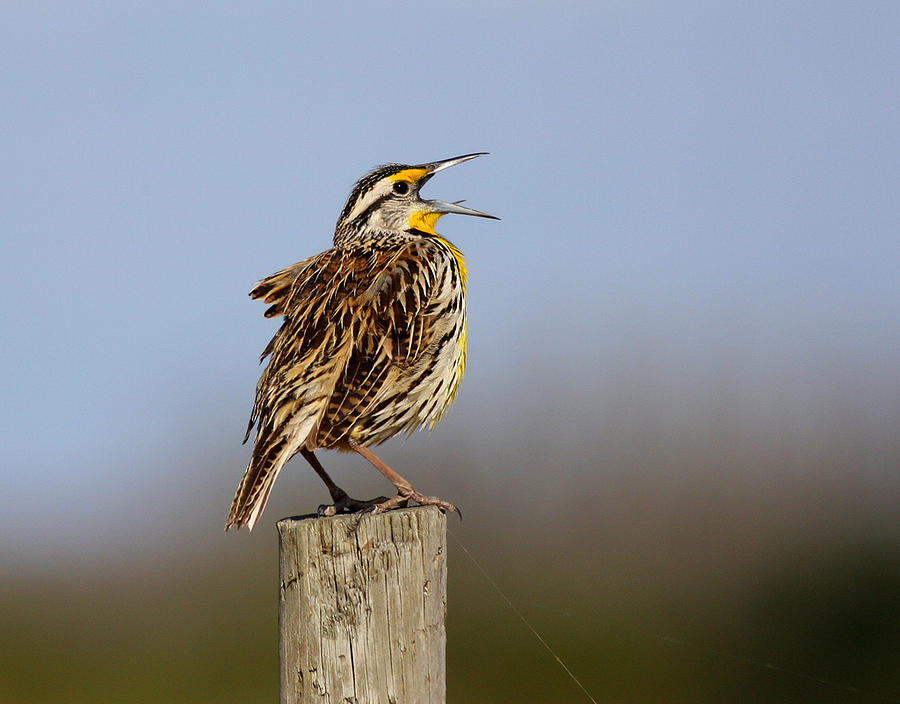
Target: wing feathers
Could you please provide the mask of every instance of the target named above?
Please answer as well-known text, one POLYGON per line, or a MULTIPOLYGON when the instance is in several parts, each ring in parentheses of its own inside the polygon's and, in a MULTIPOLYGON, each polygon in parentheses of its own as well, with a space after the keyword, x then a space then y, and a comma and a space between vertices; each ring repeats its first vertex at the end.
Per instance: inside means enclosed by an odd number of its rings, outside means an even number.
POLYGON ((227 527, 254 524, 266 502, 272 484, 284 463, 301 448, 329 447, 342 442, 360 414, 383 397, 400 370, 415 362, 431 342, 428 308, 437 265, 445 259, 428 249, 437 245, 417 238, 374 249, 369 246, 335 248, 282 270, 257 282, 250 295, 269 304, 266 317, 284 316, 284 322, 261 355, 270 359, 259 381, 246 437, 256 424, 257 437, 253 456, 235 496, 227 527))

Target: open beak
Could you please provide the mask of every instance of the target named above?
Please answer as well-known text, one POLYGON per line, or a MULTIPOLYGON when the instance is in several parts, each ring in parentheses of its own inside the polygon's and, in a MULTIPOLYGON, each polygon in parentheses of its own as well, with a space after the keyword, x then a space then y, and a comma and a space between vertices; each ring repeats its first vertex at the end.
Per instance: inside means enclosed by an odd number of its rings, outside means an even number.
MULTIPOLYGON (((498 217, 460 205, 463 201, 448 202, 439 200, 429 200, 428 203, 436 213, 445 214, 451 213, 475 216, 499 220, 498 217)), ((483 152, 464 155, 445 160, 423 164, 418 167, 426 170, 426 174, 420 181, 420 187, 435 174, 443 170, 486 154, 488 153, 483 152)))

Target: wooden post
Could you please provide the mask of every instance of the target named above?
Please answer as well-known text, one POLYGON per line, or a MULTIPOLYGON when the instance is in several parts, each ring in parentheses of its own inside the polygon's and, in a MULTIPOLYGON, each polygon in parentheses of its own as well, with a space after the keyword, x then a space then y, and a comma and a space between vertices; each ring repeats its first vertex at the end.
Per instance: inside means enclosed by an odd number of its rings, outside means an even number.
POLYGON ((394 510, 383 514, 343 515, 330 518, 305 517, 281 519, 278 523, 280 542, 280 702, 284 704, 444 704, 446 693, 445 645, 446 585, 446 516, 435 506, 394 510))

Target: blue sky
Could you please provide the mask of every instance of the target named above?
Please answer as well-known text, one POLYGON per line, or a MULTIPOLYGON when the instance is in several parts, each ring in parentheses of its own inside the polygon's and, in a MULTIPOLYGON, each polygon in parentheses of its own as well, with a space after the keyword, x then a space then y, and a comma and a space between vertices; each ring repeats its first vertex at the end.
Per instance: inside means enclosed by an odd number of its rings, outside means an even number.
POLYGON ((354 180, 378 163, 429 161, 474 151, 492 152, 429 182, 429 194, 497 214, 501 222, 445 217, 440 229, 465 252, 470 270, 470 367, 458 417, 444 433, 462 432, 469 418, 503 417, 529 377, 610 413, 599 393, 636 349, 665 375, 686 377, 694 389, 718 374, 734 379, 735 394, 763 419, 783 408, 784 395, 823 407, 833 398, 855 397, 861 415, 889 427, 897 419, 900 325, 898 18, 896 3, 385 3, 309 6, 285 3, 7 3, 0 10, 0 91, 4 107, 0 131, 1 337, 3 438, 0 477, 10 508, 0 523, 4 541, 49 540, 34 523, 39 514, 94 527, 122 526, 143 496, 153 495, 163 517, 186 506, 158 499, 159 486, 191 485, 191 460, 228 458, 218 477, 226 505, 247 456, 239 441, 257 375, 256 359, 275 326, 246 295, 254 280, 329 246, 335 220, 354 180))

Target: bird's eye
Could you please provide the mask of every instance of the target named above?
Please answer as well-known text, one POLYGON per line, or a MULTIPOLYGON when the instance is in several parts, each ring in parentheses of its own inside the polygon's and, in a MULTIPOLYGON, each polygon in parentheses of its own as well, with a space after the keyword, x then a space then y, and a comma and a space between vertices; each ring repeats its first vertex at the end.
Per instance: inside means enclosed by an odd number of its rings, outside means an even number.
POLYGON ((398 181, 393 184, 393 190, 396 194, 403 195, 409 192, 409 183, 404 181, 398 181))

